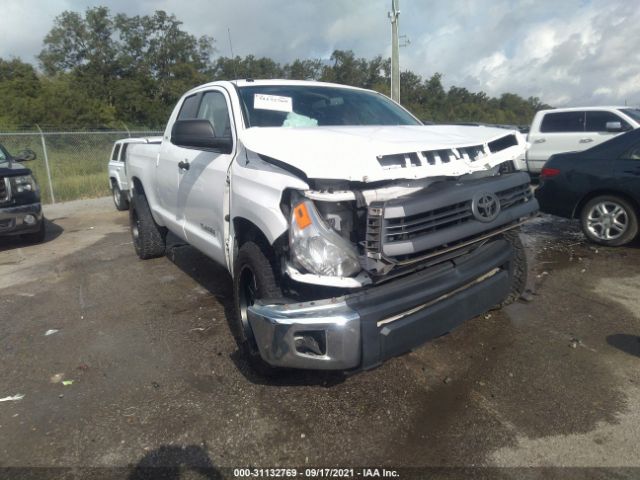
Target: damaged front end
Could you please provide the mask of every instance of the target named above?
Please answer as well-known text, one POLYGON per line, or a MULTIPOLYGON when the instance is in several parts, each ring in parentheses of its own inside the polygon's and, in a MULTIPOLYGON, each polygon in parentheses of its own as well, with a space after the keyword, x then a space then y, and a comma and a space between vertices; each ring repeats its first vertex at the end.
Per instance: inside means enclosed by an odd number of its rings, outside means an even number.
POLYGON ((347 370, 372 367, 451 330, 464 321, 502 302, 509 293, 513 281, 512 274, 516 254, 505 234, 537 213, 538 205, 530 190, 529 176, 523 172, 514 172, 509 162, 524 150, 516 134, 508 134, 490 142, 471 146, 376 156, 380 170, 420 171, 393 180, 361 181, 306 178, 310 189, 285 191, 281 209, 290 222, 287 240, 279 251, 286 302, 276 303, 258 302, 249 309, 249 319, 261 356, 271 365, 299 368, 347 370), (430 168, 433 175, 423 174, 430 168))

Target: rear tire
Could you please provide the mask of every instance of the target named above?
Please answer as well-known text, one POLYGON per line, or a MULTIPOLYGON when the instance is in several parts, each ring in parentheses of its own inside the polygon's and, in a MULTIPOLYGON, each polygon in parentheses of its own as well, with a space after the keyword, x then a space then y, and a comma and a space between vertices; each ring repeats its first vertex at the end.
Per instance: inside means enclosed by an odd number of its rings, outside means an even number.
POLYGON ((256 243, 249 241, 242 245, 238 253, 234 268, 234 276, 233 285, 234 289, 235 317, 232 322, 232 330, 240 351, 251 367, 255 372, 263 376, 271 376, 277 373, 279 369, 270 365, 262 359, 248 319, 247 310, 255 301, 266 298, 277 298, 281 297, 281 291, 275 278, 272 265, 262 248, 256 243))
POLYGON ((513 258, 509 265, 509 274, 512 281, 510 291, 506 298, 500 304, 500 308, 515 302, 521 297, 525 290, 527 280, 528 266, 525 249, 523 244, 520 238, 518 230, 512 230, 503 234, 503 238, 509 242, 513 250, 513 258))
POLYGON ((125 193, 121 190, 116 182, 112 180, 112 196, 115 206, 118 211, 123 211, 129 209, 129 202, 125 193))
POLYGON ((147 259, 159 257, 165 254, 167 229, 158 225, 153 218, 149 205, 144 194, 134 193, 130 205, 129 213, 130 225, 134 247, 136 252, 140 259, 147 259))
POLYGON ((638 218, 637 213, 633 206, 624 199, 614 195, 604 195, 593 198, 585 204, 580 213, 581 226, 584 234, 592 242, 607 246, 621 246, 630 242, 638 235, 638 218))

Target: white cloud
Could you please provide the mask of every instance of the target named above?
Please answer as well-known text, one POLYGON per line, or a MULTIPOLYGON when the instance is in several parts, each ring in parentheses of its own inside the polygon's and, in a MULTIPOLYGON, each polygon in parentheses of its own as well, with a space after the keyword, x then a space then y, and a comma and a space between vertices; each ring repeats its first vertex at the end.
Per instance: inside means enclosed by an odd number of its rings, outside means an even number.
MULTIPOLYGON (((400 31, 411 39, 411 46, 401 49, 401 66, 427 77, 440 71, 447 86, 454 85, 495 95, 509 91, 525 96, 537 96, 550 104, 640 103, 640 11, 636 0, 610 0, 603 2, 584 0, 454 0, 445 1, 401 0, 400 31)), ((158 8, 178 15, 188 31, 197 35, 212 35, 216 40, 219 54, 229 55, 227 28, 231 29, 235 54, 267 56, 284 63, 295 58, 327 58, 334 49, 351 49, 359 56, 389 55, 390 25, 386 16, 391 0, 188 0, 101 0, 3 0, 3 16, 9 28, 0 30, 0 57, 18 56, 31 62, 42 47, 42 39, 51 26, 54 17, 66 9, 82 11, 88 6, 105 4, 114 12, 123 12, 130 15, 151 13, 158 8)))

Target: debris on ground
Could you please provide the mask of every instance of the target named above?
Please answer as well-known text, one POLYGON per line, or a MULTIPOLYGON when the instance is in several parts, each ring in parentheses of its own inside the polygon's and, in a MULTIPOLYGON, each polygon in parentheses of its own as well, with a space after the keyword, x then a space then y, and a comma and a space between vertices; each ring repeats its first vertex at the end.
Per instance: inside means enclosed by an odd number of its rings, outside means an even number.
POLYGON ((152 387, 155 389, 156 389, 160 388, 160 384, 158 382, 152 381, 154 382, 151 382, 152 387))
POLYGON ((448 376, 444 378, 443 383, 448 384, 452 381, 451 377, 448 376))
POLYGON ((5 398, 0 398, 0 402, 14 401, 18 401, 23 399, 26 396, 23 394, 16 394, 16 395, 4 397, 5 398))
POLYGON ((73 385, 74 381, 75 380, 64 380, 63 382, 62 380, 62 385, 65 386, 69 386, 73 385))
POLYGON ((45 336, 49 336, 59 332, 59 330, 57 329, 50 329, 45 332, 45 336))
POLYGON ((50 382, 53 383, 60 383, 64 378, 65 373, 56 373, 58 374, 54 374, 50 379, 50 382))
POLYGON ((576 338, 572 338, 570 341, 569 346, 571 348, 577 348, 577 346, 582 345, 582 341, 581 340, 576 338))
POLYGON ((527 289, 521 294, 520 299, 525 302, 530 302, 534 300, 534 296, 532 291, 529 289, 527 289))

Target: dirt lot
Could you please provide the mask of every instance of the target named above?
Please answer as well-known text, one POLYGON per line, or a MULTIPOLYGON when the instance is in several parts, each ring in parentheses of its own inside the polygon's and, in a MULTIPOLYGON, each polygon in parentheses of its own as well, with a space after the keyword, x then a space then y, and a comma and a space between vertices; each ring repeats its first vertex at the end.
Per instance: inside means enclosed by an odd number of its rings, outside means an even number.
MULTIPOLYGON (((48 206, 49 231, 46 243, 30 246, 4 241, 0 245, 0 398, 23 393, 23 399, 0 402, 0 467, 129 467, 133 479, 137 468, 158 465, 182 465, 179 471, 206 466, 232 476, 225 467, 273 466, 590 467, 640 467, 640 248, 597 248, 586 243, 574 223, 544 216, 526 227, 523 236, 531 256, 532 300, 476 318, 449 335, 373 370, 346 378, 332 374, 293 372, 271 382, 251 375, 239 357, 226 320, 231 304, 229 275, 190 247, 172 247, 167 257, 144 262, 136 258, 128 232, 126 212, 116 212, 107 199, 48 206)), ((577 470, 595 478, 637 478, 640 470, 577 470)), ((521 478, 522 469, 499 469, 501 476, 521 478)), ((555 471, 528 469, 529 478, 555 471)))

